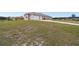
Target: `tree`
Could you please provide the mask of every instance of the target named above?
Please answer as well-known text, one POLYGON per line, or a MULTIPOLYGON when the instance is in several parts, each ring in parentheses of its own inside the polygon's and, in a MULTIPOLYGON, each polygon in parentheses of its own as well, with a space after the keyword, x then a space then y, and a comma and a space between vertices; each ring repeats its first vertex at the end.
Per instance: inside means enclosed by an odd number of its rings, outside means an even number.
POLYGON ((72 14, 72 17, 76 17, 76 15, 74 14, 72 14))

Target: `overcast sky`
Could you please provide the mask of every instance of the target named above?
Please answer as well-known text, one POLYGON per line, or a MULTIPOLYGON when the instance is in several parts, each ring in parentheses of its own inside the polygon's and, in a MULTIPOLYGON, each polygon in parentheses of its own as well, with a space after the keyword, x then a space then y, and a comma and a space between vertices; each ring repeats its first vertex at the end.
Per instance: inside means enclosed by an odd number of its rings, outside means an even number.
MULTIPOLYGON (((72 15, 72 14, 76 14, 74 15, 79 16, 79 12, 41 12, 43 13, 53 17, 68 17, 72 15)), ((22 16, 26 13, 24 12, 0 12, 0 16, 7 16, 5 17, 10 16, 22 16)))

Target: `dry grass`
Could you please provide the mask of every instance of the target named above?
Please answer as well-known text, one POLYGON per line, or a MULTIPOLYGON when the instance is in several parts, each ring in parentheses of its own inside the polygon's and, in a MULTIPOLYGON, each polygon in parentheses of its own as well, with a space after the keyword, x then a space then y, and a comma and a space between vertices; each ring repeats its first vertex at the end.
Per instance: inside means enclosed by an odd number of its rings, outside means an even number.
POLYGON ((4 21, 2 22, 1 20, 0 25, 0 45, 5 46, 18 46, 16 45, 21 46, 25 46, 25 45, 29 46, 33 46, 31 45, 36 46, 42 46, 40 45, 45 46, 57 46, 55 45, 59 46, 57 45, 61 46, 59 45, 65 45, 63 46, 68 45, 79 45, 79 26, 66 25, 62 24, 54 23, 47 22, 35 21, 4 21))

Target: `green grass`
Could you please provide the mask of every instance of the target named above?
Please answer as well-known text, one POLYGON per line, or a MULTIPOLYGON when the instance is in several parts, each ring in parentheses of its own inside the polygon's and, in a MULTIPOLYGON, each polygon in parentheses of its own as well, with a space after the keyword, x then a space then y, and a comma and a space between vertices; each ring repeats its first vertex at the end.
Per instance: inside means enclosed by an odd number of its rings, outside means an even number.
POLYGON ((50 46, 54 46, 58 45, 56 46, 66 45, 70 46, 75 45, 79 45, 79 26, 75 26, 62 24, 47 22, 37 21, 33 21, 29 20, 31 21, 0 21, 0 45, 3 46, 10 46, 14 45, 13 46, 17 45, 21 46, 26 45, 30 46, 29 45, 39 46, 37 45, 50 46))

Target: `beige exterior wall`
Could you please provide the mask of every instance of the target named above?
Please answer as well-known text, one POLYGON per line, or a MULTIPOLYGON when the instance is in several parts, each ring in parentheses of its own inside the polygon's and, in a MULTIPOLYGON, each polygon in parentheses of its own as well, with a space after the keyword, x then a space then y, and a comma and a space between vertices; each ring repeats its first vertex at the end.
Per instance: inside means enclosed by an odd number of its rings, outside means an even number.
POLYGON ((28 20, 28 15, 26 15, 25 17, 24 15, 24 20, 28 20))
POLYGON ((39 16, 39 20, 42 20, 42 18, 43 17, 39 16))
POLYGON ((40 20, 39 17, 40 16, 36 16, 32 15, 31 14, 30 19, 35 20, 40 20))

